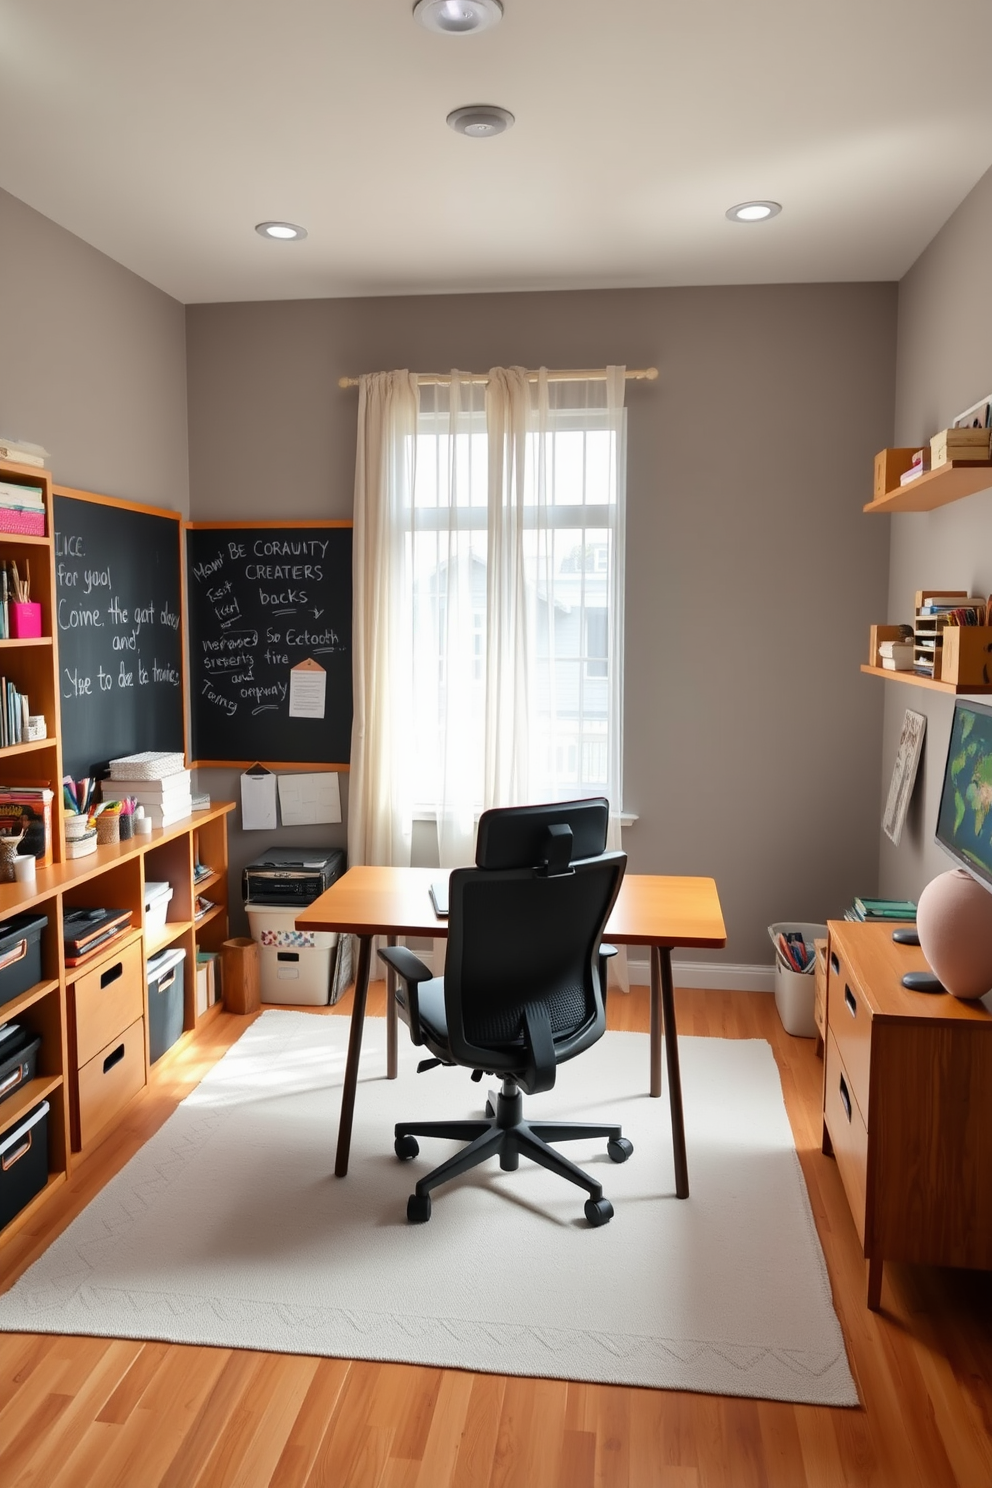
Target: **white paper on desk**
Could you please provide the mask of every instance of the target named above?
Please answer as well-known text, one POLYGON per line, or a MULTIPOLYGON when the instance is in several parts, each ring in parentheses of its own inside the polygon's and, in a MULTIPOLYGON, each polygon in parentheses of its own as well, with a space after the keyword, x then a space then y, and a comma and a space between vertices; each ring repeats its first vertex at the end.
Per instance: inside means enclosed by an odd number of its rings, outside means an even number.
POLYGON ((282 774, 278 777, 279 806, 282 826, 298 826, 323 823, 337 823, 341 821, 339 780, 336 772, 312 772, 314 773, 282 774))
POLYGON ((276 776, 267 770, 263 773, 253 772, 244 772, 241 778, 242 829, 249 830, 274 829, 277 825, 276 796, 276 776))
POLYGON ((326 671, 312 659, 308 658, 290 670, 289 717, 323 719, 325 715, 326 683, 326 671))

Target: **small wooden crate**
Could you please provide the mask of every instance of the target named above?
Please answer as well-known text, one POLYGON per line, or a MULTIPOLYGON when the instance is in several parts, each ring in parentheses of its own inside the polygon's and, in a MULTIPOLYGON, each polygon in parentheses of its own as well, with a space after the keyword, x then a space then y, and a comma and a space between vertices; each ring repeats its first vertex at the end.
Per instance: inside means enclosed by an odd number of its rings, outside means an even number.
POLYGON ((913 458, 919 447, 895 448, 883 450, 876 455, 874 466, 874 499, 879 500, 894 490, 899 488, 901 475, 911 468, 913 458))
POLYGON ((942 643, 940 650, 940 680, 960 686, 981 685, 992 685, 992 626, 963 626, 945 625, 941 631, 942 643))

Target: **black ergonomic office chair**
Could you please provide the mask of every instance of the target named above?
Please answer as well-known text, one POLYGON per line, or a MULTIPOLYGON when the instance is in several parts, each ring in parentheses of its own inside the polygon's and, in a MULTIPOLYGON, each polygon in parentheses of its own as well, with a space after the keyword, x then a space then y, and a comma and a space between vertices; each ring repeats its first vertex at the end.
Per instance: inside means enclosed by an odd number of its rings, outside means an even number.
POLYGON ((408 948, 391 948, 378 953, 399 974, 398 1006, 415 1044, 428 1047, 434 1057, 419 1068, 455 1063, 473 1069, 476 1081, 485 1073, 502 1076, 502 1089, 487 1100, 485 1120, 397 1123, 394 1148, 401 1160, 418 1156, 417 1135, 466 1140, 470 1144, 419 1181, 406 1209, 410 1222, 426 1222, 431 1216, 431 1190, 496 1155, 503 1170, 516 1170, 521 1154, 589 1191, 584 1213, 591 1226, 606 1224, 614 1212, 599 1183, 548 1144, 582 1138, 606 1137, 610 1159, 622 1163, 634 1150, 618 1126, 524 1121, 521 1092, 538 1093, 554 1087, 557 1064, 582 1052, 601 1037, 605 1029, 605 967, 612 948, 601 946, 601 937, 618 892, 627 860, 623 853, 604 853, 609 803, 602 799, 488 811, 479 820, 475 868, 454 869, 449 879, 449 928, 445 975, 438 979, 408 948))

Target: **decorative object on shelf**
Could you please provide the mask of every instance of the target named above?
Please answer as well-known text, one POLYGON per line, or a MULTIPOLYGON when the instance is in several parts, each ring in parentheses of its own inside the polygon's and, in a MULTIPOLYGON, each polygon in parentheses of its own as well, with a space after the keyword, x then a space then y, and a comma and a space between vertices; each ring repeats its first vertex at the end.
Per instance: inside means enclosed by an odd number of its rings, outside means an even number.
POLYGON ((36 883, 36 860, 32 854, 24 855, 19 854, 15 856, 13 864, 15 882, 30 885, 36 883))
POLYGON ((15 878, 15 870, 14 865, 20 844, 25 834, 21 833, 0 836, 0 882, 13 882, 15 878))
POLYGON ((926 716, 909 709, 905 712, 883 819, 883 831, 897 847, 900 841, 916 779, 919 760, 926 731, 926 716))
POLYGON ((66 859, 74 859, 89 855, 95 851, 98 845, 98 839, 96 827, 88 829, 78 838, 66 842, 66 859))
POLYGON ((922 890, 917 909, 917 927, 922 951, 933 971, 950 995, 967 1000, 980 998, 992 988, 992 893, 963 868, 955 868, 937 876, 922 890))
POLYGON ((64 829, 67 842, 79 840, 93 830, 90 826, 88 815, 84 813, 72 813, 66 812, 64 816, 64 829))
POLYGON ((956 416, 953 422, 953 429, 972 428, 989 428, 992 423, 992 393, 956 416))
POLYGON ((47 739, 47 725, 45 715, 29 715, 26 734, 26 742, 38 742, 47 739))

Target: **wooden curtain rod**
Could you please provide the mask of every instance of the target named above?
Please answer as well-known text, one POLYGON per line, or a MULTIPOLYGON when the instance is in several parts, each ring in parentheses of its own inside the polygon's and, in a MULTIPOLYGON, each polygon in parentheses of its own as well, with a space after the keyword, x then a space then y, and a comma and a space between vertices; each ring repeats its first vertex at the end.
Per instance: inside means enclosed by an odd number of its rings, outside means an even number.
MULTIPOLYGON (((548 380, 554 382, 567 382, 575 380, 605 380, 606 372, 602 369, 577 369, 573 370, 557 370, 548 372, 548 380)), ((642 380, 655 381, 659 375, 657 366, 644 369, 626 370, 625 375, 626 380, 642 380)), ((433 385, 448 385, 451 380, 450 374, 418 374, 416 379, 420 384, 433 385)), ((343 376, 338 381, 339 388, 345 389, 359 386, 360 378, 343 376)), ((475 383, 488 383, 488 374, 466 374, 464 380, 475 383)), ((538 371, 529 371, 527 375, 530 381, 537 382, 539 375, 538 371)))

